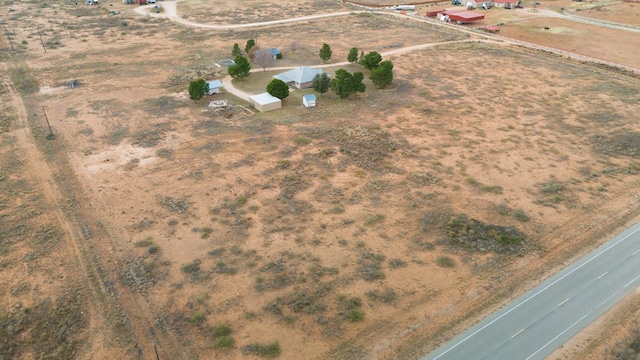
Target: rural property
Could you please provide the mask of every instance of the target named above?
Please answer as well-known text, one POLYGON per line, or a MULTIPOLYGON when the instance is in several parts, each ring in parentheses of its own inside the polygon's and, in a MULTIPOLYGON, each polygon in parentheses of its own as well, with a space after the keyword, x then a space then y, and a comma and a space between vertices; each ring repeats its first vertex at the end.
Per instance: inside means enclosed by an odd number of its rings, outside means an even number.
MULTIPOLYGON (((418 359, 640 219, 640 1, 566 0, 421 1, 400 6, 384 0, 220 0, 142 1, 0 0, 0 359, 418 359), (380 85, 378 62, 367 64, 377 54, 392 65, 392 81, 380 85), (275 97, 265 92, 275 78, 288 85, 288 96, 275 97), (312 83, 316 73, 326 73, 332 84, 323 92, 312 83), (193 96, 199 78, 209 91, 193 96), (252 71, 243 72, 242 60, 247 59, 252 71)), ((633 359, 640 350, 640 291, 636 291, 553 355, 553 359, 633 359)))

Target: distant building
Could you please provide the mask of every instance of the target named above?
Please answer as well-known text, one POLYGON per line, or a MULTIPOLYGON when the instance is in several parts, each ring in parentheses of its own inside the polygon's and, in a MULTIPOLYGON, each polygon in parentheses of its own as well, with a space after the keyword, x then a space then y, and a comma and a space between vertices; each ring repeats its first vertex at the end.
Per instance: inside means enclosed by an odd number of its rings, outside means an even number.
POLYGON ((214 80, 212 81, 208 81, 207 83, 209 86, 209 90, 208 95, 216 94, 220 93, 223 86, 222 82, 219 80, 214 80))
POLYGON ((440 20, 454 22, 458 24, 464 24, 473 23, 481 21, 484 21, 484 16, 483 14, 471 11, 448 11, 437 15, 444 17, 440 20))
POLYGON ((276 48, 270 48, 269 51, 271 56, 274 60, 277 59, 281 59, 282 57, 282 53, 276 48))
POLYGON ((519 4, 519 0, 492 0, 493 4, 497 7, 508 8, 512 8, 519 4))
POLYGON ((254 95, 250 97, 250 105, 254 108, 262 112, 265 112, 281 108, 282 104, 281 100, 265 92, 265 93, 254 95))

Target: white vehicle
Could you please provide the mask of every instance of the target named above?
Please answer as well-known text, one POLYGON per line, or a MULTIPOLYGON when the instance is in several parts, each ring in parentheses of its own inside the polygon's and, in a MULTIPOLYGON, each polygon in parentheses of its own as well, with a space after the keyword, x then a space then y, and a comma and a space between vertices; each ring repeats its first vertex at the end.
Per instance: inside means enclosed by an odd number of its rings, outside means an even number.
POLYGON ((147 4, 155 4, 156 2, 156 0, 147 0, 147 2, 146 0, 147 4))

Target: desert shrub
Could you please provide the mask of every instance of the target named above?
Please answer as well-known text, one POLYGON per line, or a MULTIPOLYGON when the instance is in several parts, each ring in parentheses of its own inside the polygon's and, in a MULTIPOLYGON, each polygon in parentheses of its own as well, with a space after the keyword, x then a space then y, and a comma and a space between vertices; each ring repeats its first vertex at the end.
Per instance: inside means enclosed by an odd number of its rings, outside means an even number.
POLYGON ((516 219, 517 220, 521 222, 525 222, 530 220, 530 218, 528 214, 522 209, 521 210, 520 208, 515 210, 514 214, 513 214, 516 219))
POLYGON ((281 351, 279 343, 276 341, 266 344, 258 343, 254 343, 243 346, 241 350, 246 355, 253 354, 260 357, 267 358, 274 358, 280 355, 281 351))
POLYGON ((375 289, 367 292, 366 294, 369 299, 373 301, 380 301, 386 304, 390 304, 396 301, 396 294, 394 290, 390 288, 386 288, 382 291, 378 290, 380 289, 375 289))
POLYGON ((372 281, 386 278, 381 268, 381 264, 384 259, 384 255, 380 254, 374 254, 368 251, 363 251, 360 255, 358 262, 358 271, 362 277, 366 281, 372 281))
POLYGON ((216 337, 217 338, 221 337, 228 336, 232 333, 232 330, 229 324, 223 323, 221 323, 212 329, 212 336, 216 337))
POLYGON ((358 322, 363 320, 364 318, 364 313, 359 309, 352 309, 348 311, 346 316, 348 321, 353 322, 358 322))
POLYGON ((511 210, 506 204, 502 203, 501 203, 497 205, 496 206, 496 211, 501 215, 506 216, 510 214, 511 210))
POLYGON ((437 259, 437 265, 441 267, 451 268, 455 266, 455 261, 451 258, 447 256, 442 256, 437 259))
POLYGON ((406 261, 404 261, 401 259, 391 259, 389 262, 389 267, 393 269, 401 268, 402 267, 406 267, 407 265, 406 261))
POLYGON ((201 260, 197 259, 193 260, 193 261, 182 266, 181 269, 184 273, 189 274, 193 274, 198 272, 201 271, 200 264, 201 264, 201 260))
POLYGON ((235 340, 230 336, 224 336, 217 338, 214 342, 214 348, 217 349, 226 349, 233 348, 235 344, 235 340))
POLYGON ((204 313, 197 311, 191 315, 189 319, 192 323, 196 324, 200 324, 205 321, 205 317, 204 313))
POLYGON ((486 224, 478 220, 470 219, 465 215, 453 216, 443 227, 446 234, 453 244, 459 245, 467 249, 482 251, 491 251, 500 253, 521 251, 527 235, 514 227, 507 227, 490 224, 486 224))
POLYGON ((305 137, 301 136, 298 136, 293 139, 293 140, 296 145, 301 146, 307 145, 311 143, 311 140, 305 137))
POLYGON ((182 213, 186 211, 189 206, 189 202, 185 198, 181 199, 176 199, 172 197, 165 197, 160 199, 159 203, 168 210, 172 212, 178 213, 182 213))

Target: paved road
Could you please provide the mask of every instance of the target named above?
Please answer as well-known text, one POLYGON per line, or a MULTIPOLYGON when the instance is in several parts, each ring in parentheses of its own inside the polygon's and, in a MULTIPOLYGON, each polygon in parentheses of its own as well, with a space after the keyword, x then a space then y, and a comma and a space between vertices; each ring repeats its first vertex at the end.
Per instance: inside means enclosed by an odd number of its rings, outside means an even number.
POLYGON ((636 224, 588 255, 573 264, 500 310, 445 344, 421 360, 485 359, 490 360, 520 360, 543 359, 614 305, 625 295, 640 285, 640 224, 636 224))

